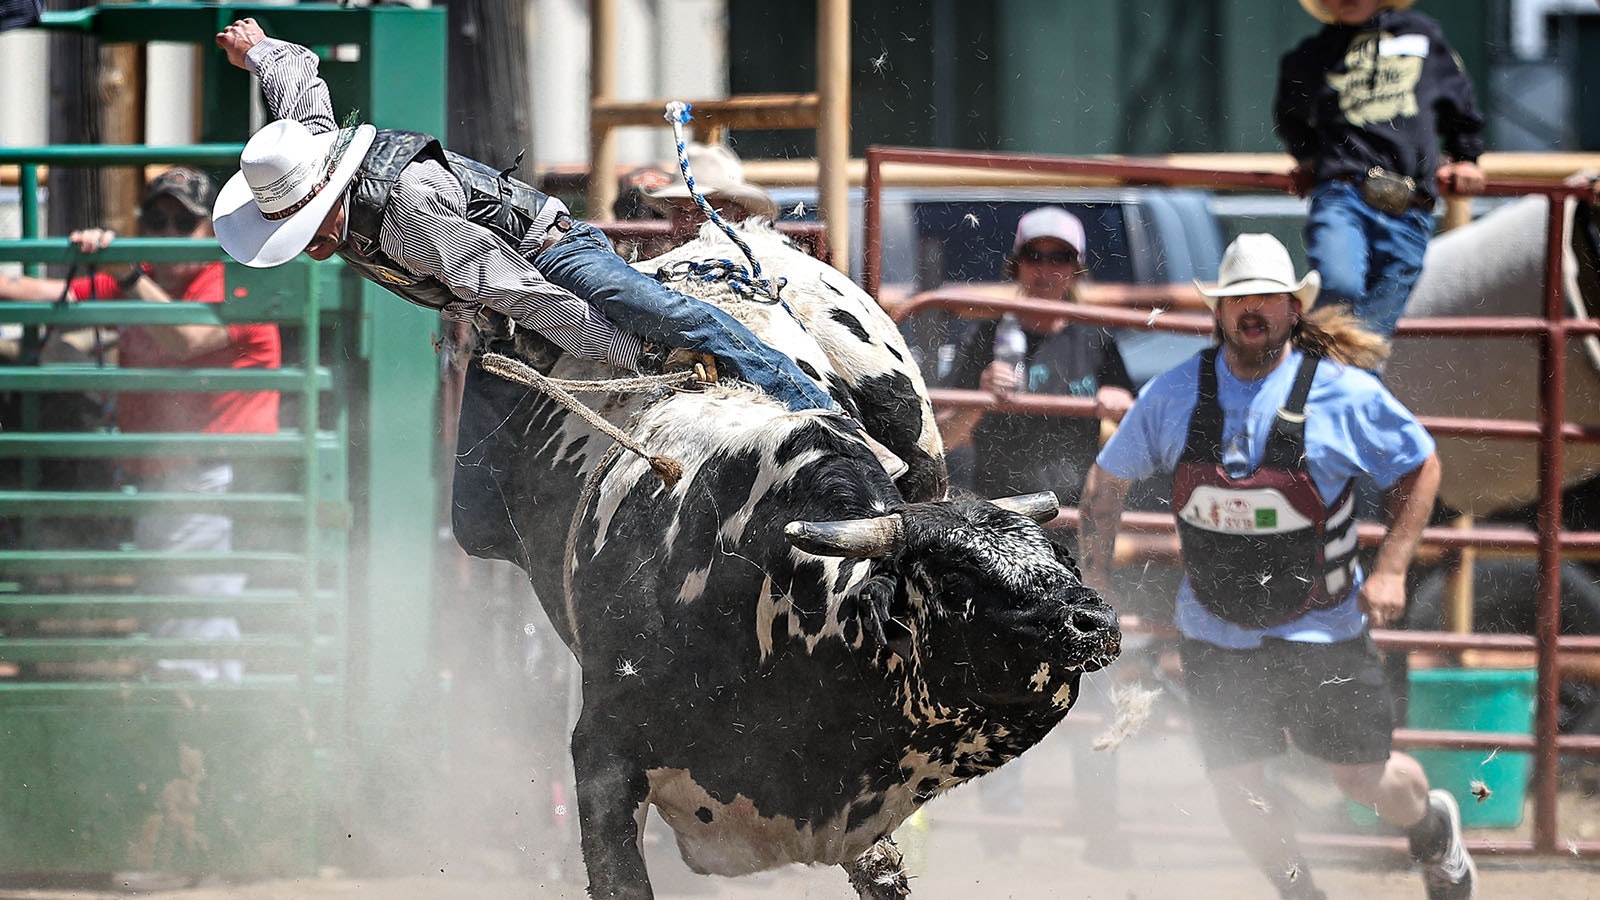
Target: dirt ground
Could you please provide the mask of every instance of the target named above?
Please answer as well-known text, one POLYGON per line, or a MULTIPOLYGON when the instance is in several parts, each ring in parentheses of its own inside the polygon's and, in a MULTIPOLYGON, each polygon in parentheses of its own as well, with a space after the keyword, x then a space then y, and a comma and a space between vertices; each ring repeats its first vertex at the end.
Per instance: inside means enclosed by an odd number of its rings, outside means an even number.
MULTIPOLYGON (((1075 823, 1072 746, 1095 736, 1087 727, 1075 727, 1069 722, 1023 758, 1020 811, 1008 816, 984 815, 977 787, 965 786, 932 803, 922 819, 907 823, 897 835, 914 876, 913 897, 928 900, 987 898, 1083 898, 1087 900, 1270 900, 1274 893, 1223 834, 1187 733, 1151 727, 1117 747, 1119 795, 1131 859, 1086 858, 1084 833, 1105 830, 1108 822, 1075 823)), ((531 846, 453 845, 451 850, 420 848, 397 870, 411 874, 371 878, 330 870, 315 879, 239 883, 213 878, 196 887, 178 890, 47 889, 39 886, 0 886, 0 900, 106 900, 131 896, 171 900, 506 900, 513 898, 584 898, 581 864, 568 841, 558 840, 531 846)), ((798 867, 737 879, 701 877, 690 873, 677 858, 665 831, 653 819, 646 849, 658 897, 842 900, 855 897, 840 869, 798 867)), ((1537 898, 1541 900, 1600 900, 1600 858, 1496 857, 1479 852, 1480 898, 1537 898)), ((1398 851, 1312 848, 1307 853, 1315 876, 1330 898, 1422 898, 1421 882, 1398 851)), ((1308 830, 1351 830, 1341 803, 1310 766, 1287 766, 1281 777, 1300 802, 1300 815, 1308 830)), ((1558 821, 1562 840, 1600 841, 1600 797, 1592 783, 1578 779, 1564 791, 1558 821)), ((1519 830, 1471 830, 1469 839, 1505 839, 1526 834, 1526 819, 1519 830)))

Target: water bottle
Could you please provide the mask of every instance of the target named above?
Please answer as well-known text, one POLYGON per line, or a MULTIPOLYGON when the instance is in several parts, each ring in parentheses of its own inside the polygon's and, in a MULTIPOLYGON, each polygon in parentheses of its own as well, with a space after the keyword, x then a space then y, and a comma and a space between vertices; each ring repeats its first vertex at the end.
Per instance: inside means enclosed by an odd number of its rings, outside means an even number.
POLYGON ((1001 318, 997 325, 994 338, 993 351, 994 360, 1012 368, 1015 375, 1014 392, 1025 392, 1029 389, 1026 357, 1028 348, 1028 338, 1025 330, 1016 316, 1008 313, 1001 318))

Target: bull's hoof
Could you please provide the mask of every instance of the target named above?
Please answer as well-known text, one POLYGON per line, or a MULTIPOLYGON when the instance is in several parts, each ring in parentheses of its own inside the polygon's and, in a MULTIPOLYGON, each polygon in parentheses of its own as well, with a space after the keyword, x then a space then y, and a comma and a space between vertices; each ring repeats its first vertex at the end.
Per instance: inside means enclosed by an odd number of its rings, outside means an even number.
POLYGON ((902 856, 892 838, 883 837, 852 864, 845 866, 852 886, 863 900, 902 900, 910 895, 909 880, 904 868, 902 856))

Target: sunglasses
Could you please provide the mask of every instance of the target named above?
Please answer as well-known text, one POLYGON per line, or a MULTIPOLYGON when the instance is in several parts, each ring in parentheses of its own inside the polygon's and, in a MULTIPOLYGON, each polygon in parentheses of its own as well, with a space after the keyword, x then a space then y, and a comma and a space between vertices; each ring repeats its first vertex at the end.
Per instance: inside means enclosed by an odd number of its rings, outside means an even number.
POLYGON ((186 234, 194 231, 199 223, 199 217, 185 209, 171 215, 159 209, 141 210, 139 214, 139 224, 144 231, 149 232, 186 234))
POLYGON ((1077 262, 1079 257, 1075 251, 1066 250, 1043 251, 1032 247, 1025 247, 1017 253, 1018 260, 1034 263, 1047 262, 1057 265, 1069 265, 1077 262))

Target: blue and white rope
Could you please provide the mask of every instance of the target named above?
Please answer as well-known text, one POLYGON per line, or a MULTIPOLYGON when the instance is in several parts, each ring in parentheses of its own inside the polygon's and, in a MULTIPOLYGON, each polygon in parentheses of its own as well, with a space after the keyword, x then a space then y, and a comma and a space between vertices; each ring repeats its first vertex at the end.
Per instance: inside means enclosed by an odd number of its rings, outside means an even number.
POLYGON ((786 280, 763 278, 760 265, 746 242, 720 215, 696 186, 689 164, 684 127, 692 118, 690 104, 673 100, 666 105, 665 118, 672 126, 679 166, 690 194, 699 209, 730 238, 749 263, 749 272, 730 259, 668 267, 673 271, 663 270, 656 276, 661 280, 692 276, 707 280, 723 279, 732 283, 736 291, 747 299, 765 298, 774 303, 782 302, 779 294, 786 280))

